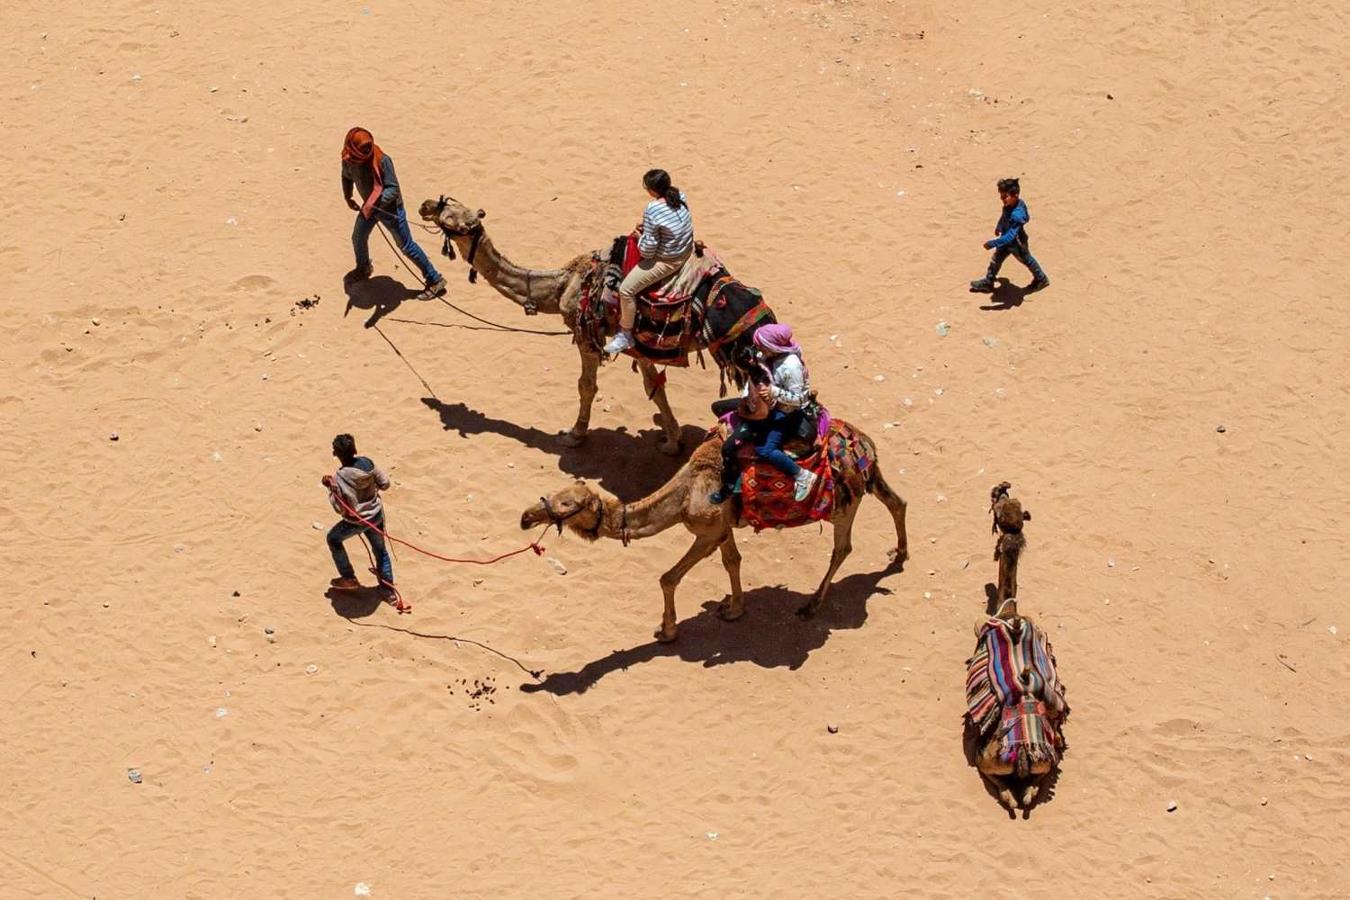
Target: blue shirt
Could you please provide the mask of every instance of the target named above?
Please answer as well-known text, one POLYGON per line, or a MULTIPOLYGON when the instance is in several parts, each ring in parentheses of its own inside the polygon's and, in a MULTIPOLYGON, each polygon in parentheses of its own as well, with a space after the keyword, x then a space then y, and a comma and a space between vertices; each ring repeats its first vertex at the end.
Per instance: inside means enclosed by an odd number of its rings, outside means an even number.
POLYGON ((1020 236, 1024 234, 1023 228, 1029 220, 1029 212, 1025 202, 1020 199, 1011 207, 1004 207, 1000 216, 995 233, 999 236, 989 242, 991 248, 1005 247, 1018 240, 1020 236))

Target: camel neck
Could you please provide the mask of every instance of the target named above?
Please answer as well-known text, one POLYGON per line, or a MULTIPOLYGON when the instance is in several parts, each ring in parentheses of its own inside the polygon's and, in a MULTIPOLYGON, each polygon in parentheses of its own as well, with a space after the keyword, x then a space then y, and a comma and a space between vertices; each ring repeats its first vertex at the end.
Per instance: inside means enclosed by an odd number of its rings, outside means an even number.
POLYGON ((453 237, 454 244, 467 263, 470 259, 470 253, 473 253, 472 265, 493 288, 518 305, 525 306, 528 299, 532 299, 539 312, 559 314, 559 296, 565 272, 557 269, 531 269, 514 264, 498 251, 488 233, 483 230, 475 250, 471 235, 457 235, 453 237))
POLYGON ((638 540, 656 535, 681 521, 681 502, 677 489, 668 484, 656 493, 635 502, 625 504, 617 500, 605 499, 599 534, 604 537, 620 540, 638 540))

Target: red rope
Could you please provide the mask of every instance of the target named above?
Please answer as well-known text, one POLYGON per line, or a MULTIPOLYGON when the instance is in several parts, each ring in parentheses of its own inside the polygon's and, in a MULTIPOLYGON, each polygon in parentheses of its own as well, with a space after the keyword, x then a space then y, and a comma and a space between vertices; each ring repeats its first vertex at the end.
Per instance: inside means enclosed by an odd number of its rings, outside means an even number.
MULTIPOLYGON (((330 487, 330 492, 347 514, 389 541, 404 545, 424 555, 445 562, 459 564, 490 565, 532 550, 537 555, 543 555, 545 551, 538 538, 525 546, 513 551, 485 560, 447 557, 422 548, 408 541, 392 536, 375 524, 362 516, 346 502, 344 498, 334 489, 330 487)), ((546 524, 538 537, 541 538, 550 526, 546 524)))

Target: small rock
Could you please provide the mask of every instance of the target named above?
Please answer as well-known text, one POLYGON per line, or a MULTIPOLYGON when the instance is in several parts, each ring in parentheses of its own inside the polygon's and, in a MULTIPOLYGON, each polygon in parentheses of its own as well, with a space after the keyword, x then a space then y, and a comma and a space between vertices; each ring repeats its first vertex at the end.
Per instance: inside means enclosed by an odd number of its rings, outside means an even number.
POLYGON ((265 627, 264 629, 265 639, 270 643, 275 643, 276 637, 274 628, 270 627, 265 627))
POLYGON ((1110 100, 1114 100, 1114 98, 1112 94, 1111 93, 1107 93, 1106 95, 1106 99, 1110 100))
POLYGON ((1226 433, 1226 426, 1221 424, 1216 427, 1216 433, 1226 433))
POLYGON ((1338 634, 1337 626, 1333 624, 1328 627, 1328 632, 1333 636, 1338 634))
POLYGON ((253 427, 255 432, 260 432, 264 429, 261 423, 255 423, 253 427))
POLYGON ((944 494, 939 493, 936 497, 936 502, 940 503, 944 503, 948 500, 944 494))
POLYGON ((140 74, 134 74, 130 77, 132 82, 140 82, 142 79, 140 74))
POLYGON ((111 603, 107 601, 103 601, 102 607, 106 609, 110 608, 111 603))
POLYGON ((323 524, 315 520, 312 524, 312 528, 317 531, 323 530, 323 524))
POLYGON ((1268 805, 1268 798, 1262 797, 1260 800, 1260 805, 1264 807, 1268 805))
POLYGON ((232 597, 233 597, 237 598, 241 596, 240 591, 236 590, 232 592, 232 597))
POLYGON ((1175 812, 1178 808, 1178 803, 1173 800, 1168 803, 1166 808, 1169 813, 1175 812))
POLYGON ((719 832, 715 831, 708 831, 706 834, 707 839, 711 841, 716 841, 719 836, 719 832))
POLYGON ((1108 557, 1107 564, 1108 567, 1113 568, 1116 566, 1116 561, 1114 557, 1108 557))
POLYGON ((318 666, 314 664, 311 664, 306 667, 305 671, 307 675, 312 675, 316 674, 319 670, 318 666))
POLYGON ((951 332, 951 325, 944 320, 939 322, 935 327, 936 334, 939 336, 945 336, 951 332))
POLYGON ((120 440, 120 436, 118 432, 115 431, 110 433, 108 439, 113 442, 116 442, 120 440))
POLYGON ((232 226, 237 226, 238 223, 236 218, 232 217, 226 218, 226 224, 232 226))
POLYGON ((550 556, 547 561, 557 574, 562 575, 567 574, 567 570, 564 564, 558 559, 550 556))
POLYGON ((214 716, 218 719, 222 719, 228 715, 228 709, 224 707, 220 707, 216 709, 214 716))
POLYGON ((994 348, 998 343, 997 339, 991 336, 982 337, 982 343, 989 348, 994 348))
POLYGON ((217 647, 217 637, 214 635, 210 635, 208 638, 208 645, 213 649, 217 647))
POLYGON ((828 733, 833 734, 837 734, 839 730, 838 726, 832 723, 827 725, 827 729, 828 733))
POLYGON ((99 326, 101 324, 101 320, 96 317, 91 319, 91 323, 95 326, 99 326))
POLYGON ((136 784, 142 783, 143 777, 140 770, 132 768, 127 770, 127 776, 130 782, 136 784))
POLYGON ((217 86, 212 86, 208 88, 209 93, 215 93, 219 90, 217 86))
POLYGON ((925 591, 923 596, 925 600, 931 600, 932 598, 932 593, 927 591, 925 591))
POLYGON ((874 381, 879 382, 884 382, 886 377, 882 374, 877 374, 879 375, 874 376, 874 381))
MULTIPOLYGON (((371 897, 371 886, 365 883, 356 883, 354 890, 354 896, 361 897, 371 897)), ((368 10, 363 10, 363 14, 368 14, 368 10)))
POLYGON ((486 580, 482 578, 478 578, 473 580, 472 585, 475 587, 481 586, 486 580))

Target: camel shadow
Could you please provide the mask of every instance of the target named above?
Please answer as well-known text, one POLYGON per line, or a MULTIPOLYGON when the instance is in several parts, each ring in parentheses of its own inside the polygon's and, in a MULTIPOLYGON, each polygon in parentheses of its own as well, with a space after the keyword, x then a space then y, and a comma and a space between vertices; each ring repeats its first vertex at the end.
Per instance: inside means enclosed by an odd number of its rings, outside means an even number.
POLYGON ((982 311, 1005 311, 1021 306, 1030 292, 1025 288, 1015 285, 1008 278, 1000 277, 995 279, 995 285, 990 304, 979 306, 982 311))
POLYGON ((780 587, 760 587, 745 593, 746 615, 734 622, 723 621, 717 614, 718 602, 707 601, 699 613, 678 623, 679 639, 672 643, 649 642, 629 649, 614 651, 573 671, 550 673, 541 683, 521 685, 525 693, 546 692, 559 696, 584 693, 607 675, 663 657, 674 657, 708 667, 745 662, 765 668, 800 669, 812 652, 823 647, 835 630, 860 628, 867 619, 867 601, 875 595, 890 595, 893 591, 879 586, 882 579, 901 570, 893 564, 878 572, 851 575, 836 583, 824 608, 816 617, 803 621, 795 612, 812 596, 780 587))
POLYGON ((396 310, 404 301, 416 296, 421 289, 411 289, 389 276, 381 275, 367 280, 344 285, 344 291, 348 299, 347 305, 344 310, 344 318, 353 308, 371 311, 371 315, 363 325, 367 328, 373 328, 383 317, 396 310))
POLYGON ((632 434, 625 429, 592 428, 582 446, 571 448, 560 443, 558 434, 492 417, 461 402, 446 403, 434 397, 424 397, 421 402, 438 414, 446 431, 453 431, 464 437, 485 433, 497 434, 517 441, 526 446, 558 456, 558 469, 574 477, 592 479, 625 502, 636 500, 656 490, 674 474, 705 437, 705 429, 685 424, 681 432, 682 454, 672 457, 655 452, 655 446, 663 437, 661 430, 655 427, 632 434))

